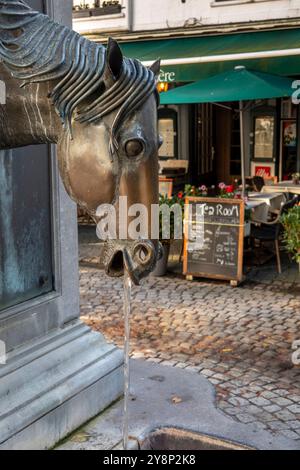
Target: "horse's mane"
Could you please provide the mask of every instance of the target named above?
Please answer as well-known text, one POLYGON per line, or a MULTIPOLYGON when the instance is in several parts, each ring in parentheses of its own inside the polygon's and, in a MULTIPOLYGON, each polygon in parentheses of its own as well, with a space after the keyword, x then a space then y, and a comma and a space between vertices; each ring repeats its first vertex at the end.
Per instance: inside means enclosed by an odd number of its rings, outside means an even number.
POLYGON ((119 109, 113 124, 111 134, 111 151, 113 154, 118 145, 115 137, 124 119, 141 105, 155 90, 155 77, 153 72, 138 61, 124 58, 121 74, 113 85, 106 88, 105 77, 105 70, 107 55, 104 46, 92 42, 66 27, 56 23, 47 16, 33 10, 22 0, 0 0, 0 58, 11 73, 13 77, 23 81, 22 86, 32 83, 38 83, 48 81, 56 81, 50 96, 65 127, 72 133, 72 118, 76 109, 75 119, 81 122, 96 122, 114 110, 119 109))

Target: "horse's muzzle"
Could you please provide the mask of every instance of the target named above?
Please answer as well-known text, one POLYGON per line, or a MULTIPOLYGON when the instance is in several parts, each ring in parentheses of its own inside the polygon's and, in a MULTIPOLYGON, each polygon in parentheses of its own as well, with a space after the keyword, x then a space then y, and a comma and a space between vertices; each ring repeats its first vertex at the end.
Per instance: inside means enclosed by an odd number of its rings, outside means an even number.
POLYGON ((161 248, 158 242, 155 243, 149 240, 141 240, 137 241, 110 241, 106 242, 103 252, 103 261, 107 275, 111 277, 121 277, 126 269, 135 285, 139 285, 140 281, 151 273, 154 269, 158 260, 161 255, 161 248))

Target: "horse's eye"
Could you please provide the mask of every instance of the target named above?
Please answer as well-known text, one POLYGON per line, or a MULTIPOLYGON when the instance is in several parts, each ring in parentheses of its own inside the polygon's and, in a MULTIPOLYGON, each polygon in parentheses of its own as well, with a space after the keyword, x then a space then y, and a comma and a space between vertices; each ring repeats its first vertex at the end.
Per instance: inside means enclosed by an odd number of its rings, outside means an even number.
POLYGON ((125 150, 128 157, 136 157, 140 155, 143 151, 144 150, 144 146, 142 141, 138 139, 135 139, 131 140, 126 143, 125 150))

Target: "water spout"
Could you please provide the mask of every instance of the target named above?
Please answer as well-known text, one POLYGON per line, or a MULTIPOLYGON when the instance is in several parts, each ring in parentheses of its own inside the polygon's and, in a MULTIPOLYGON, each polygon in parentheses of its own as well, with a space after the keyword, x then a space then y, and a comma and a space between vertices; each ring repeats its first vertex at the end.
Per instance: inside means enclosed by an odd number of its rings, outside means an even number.
POLYGON ((130 327, 131 305, 131 297, 132 281, 130 276, 127 270, 125 268, 124 277, 124 325, 125 329, 124 340, 124 404, 123 427, 123 446, 124 450, 128 450, 129 432, 129 411, 130 389, 130 368, 129 364, 130 356, 130 327))

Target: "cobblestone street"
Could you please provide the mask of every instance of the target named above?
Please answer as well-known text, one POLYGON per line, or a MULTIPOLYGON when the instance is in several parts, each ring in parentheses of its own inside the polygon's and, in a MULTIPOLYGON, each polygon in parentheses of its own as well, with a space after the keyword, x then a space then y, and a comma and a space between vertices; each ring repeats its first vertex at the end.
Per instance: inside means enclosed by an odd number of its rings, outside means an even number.
MULTIPOLYGON (((132 356, 181 368, 187 368, 206 376, 215 386, 219 408, 235 419, 245 423, 255 423, 258 428, 263 428, 296 440, 300 440, 300 367, 292 364, 292 342, 300 339, 300 286, 298 274, 279 277, 270 275, 264 283, 255 272, 250 279, 239 288, 233 289, 225 282, 200 281, 188 282, 181 275, 172 274, 160 279, 150 278, 144 282, 142 287, 133 289, 133 305, 131 343, 132 356)), ((123 326, 122 311, 123 291, 122 280, 109 280, 102 271, 94 267, 82 264, 80 271, 82 314, 84 321, 121 347, 123 343, 123 326)))

